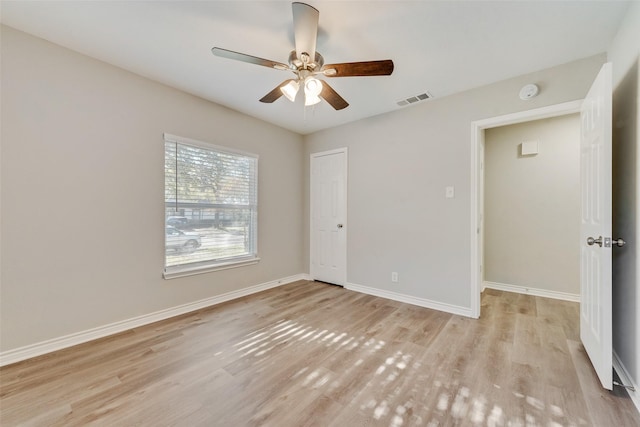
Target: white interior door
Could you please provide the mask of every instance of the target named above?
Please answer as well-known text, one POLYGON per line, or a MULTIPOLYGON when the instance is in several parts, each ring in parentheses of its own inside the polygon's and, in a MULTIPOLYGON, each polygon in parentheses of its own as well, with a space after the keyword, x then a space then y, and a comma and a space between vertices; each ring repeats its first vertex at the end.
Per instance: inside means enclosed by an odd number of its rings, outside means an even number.
POLYGON ((310 204, 311 216, 310 257, 311 261, 310 270, 312 279, 345 286, 346 282, 346 231, 347 163, 347 148, 311 154, 311 191, 310 204))
POLYGON ((604 388, 612 390, 612 282, 611 242, 612 222, 612 149, 611 145, 612 131, 612 84, 611 63, 604 64, 583 103, 581 111, 581 278, 580 333, 582 342, 604 388))

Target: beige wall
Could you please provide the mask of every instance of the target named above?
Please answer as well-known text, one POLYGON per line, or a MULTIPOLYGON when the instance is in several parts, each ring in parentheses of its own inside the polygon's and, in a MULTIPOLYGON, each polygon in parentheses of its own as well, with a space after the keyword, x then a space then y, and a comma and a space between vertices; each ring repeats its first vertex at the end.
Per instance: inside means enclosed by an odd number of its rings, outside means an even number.
POLYGON ((485 224, 484 277, 486 281, 548 291, 578 295, 580 291, 579 273, 580 163, 579 159, 580 133, 580 119, 578 114, 564 116, 489 129, 485 130, 485 196, 484 212, 485 224), (520 156, 520 146, 523 141, 538 141, 538 155, 520 156))
MULTIPOLYGON (((306 168, 311 153, 345 146, 349 148, 347 281, 351 283, 470 309, 470 215, 470 190, 471 122, 478 120, 583 98, 605 59, 603 54, 497 83, 440 99, 436 98, 395 112, 371 118, 306 136, 306 168), (521 86, 534 82, 541 87, 541 95, 529 101, 522 101, 517 97, 521 86), (455 186, 455 199, 445 199, 445 186, 455 186), (392 283, 389 276, 393 270, 399 273, 399 283, 392 283)), ((308 226, 308 212, 305 216, 308 226)))
POLYGON ((301 136, 184 93, 9 28, 2 27, 1 160, 1 261, 0 350, 4 351, 150 313, 305 272, 301 214, 303 207, 303 148, 301 136), (163 281, 164 163, 163 132, 179 135, 259 154, 259 255, 262 260, 257 265, 163 281))
POLYGON ((632 395, 637 406, 640 410, 640 314, 640 151, 638 147, 640 143, 640 2, 632 2, 620 29, 608 53, 608 58, 613 64, 614 85, 613 110, 613 237, 622 237, 628 244, 622 248, 613 248, 613 344, 615 353, 635 383, 636 391, 632 395))

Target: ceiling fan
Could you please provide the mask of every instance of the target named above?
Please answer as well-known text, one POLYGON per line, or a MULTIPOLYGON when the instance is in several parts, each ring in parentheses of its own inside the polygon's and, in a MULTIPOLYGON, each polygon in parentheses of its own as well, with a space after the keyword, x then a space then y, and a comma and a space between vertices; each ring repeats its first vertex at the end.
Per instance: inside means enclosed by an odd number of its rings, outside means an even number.
POLYGON ((286 80, 262 98, 259 102, 272 103, 283 95, 293 102, 300 88, 304 89, 306 106, 318 104, 322 98, 336 110, 345 109, 349 104, 332 88, 327 83, 316 78, 316 76, 332 77, 375 76, 391 75, 394 68, 393 60, 383 60, 347 63, 324 64, 324 59, 320 53, 316 51, 316 42, 318 30, 319 11, 310 5, 299 2, 292 2, 295 49, 290 53, 288 61, 289 65, 217 47, 212 47, 212 53, 217 56, 281 70, 291 71, 295 74, 295 78, 286 80))

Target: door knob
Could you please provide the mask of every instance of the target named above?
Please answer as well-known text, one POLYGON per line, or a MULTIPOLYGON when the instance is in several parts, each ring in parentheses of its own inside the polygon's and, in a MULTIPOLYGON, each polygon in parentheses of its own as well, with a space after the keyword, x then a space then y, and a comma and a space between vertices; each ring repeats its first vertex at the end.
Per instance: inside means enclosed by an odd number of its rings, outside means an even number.
POLYGON ((337 224, 337 228, 341 229, 342 227, 343 229, 343 224, 337 224))
POLYGON ((624 246, 626 243, 622 238, 618 238, 616 239, 612 239, 612 244, 617 246, 620 247, 624 246))
MULTIPOLYGON (((622 247, 627 243, 621 238, 613 239, 607 238, 605 240, 605 247, 609 247, 612 245, 619 246, 617 247, 622 247)), ((603 243, 602 240, 602 236, 599 236, 596 240, 592 237, 588 237, 587 240, 587 244, 591 246, 594 244, 598 244, 601 248, 603 243)))
POLYGON ((592 237, 588 237, 587 240, 587 244, 591 247, 594 243, 597 244, 601 247, 602 247, 602 236, 600 236, 596 239, 595 239, 592 237))

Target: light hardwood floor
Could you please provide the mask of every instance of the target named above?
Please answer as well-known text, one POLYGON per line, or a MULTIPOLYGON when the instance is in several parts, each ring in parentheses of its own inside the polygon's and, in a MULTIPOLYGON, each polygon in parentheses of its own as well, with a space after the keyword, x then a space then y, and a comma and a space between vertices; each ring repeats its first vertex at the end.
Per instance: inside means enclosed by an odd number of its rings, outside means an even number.
POLYGON ((490 290, 482 295, 482 318, 475 320, 358 293, 320 283, 301 281, 0 369, 0 422, 3 426, 26 425, 80 426, 93 424, 115 426, 430 426, 640 426, 640 416, 625 392, 601 389, 578 338, 578 304, 490 290))

